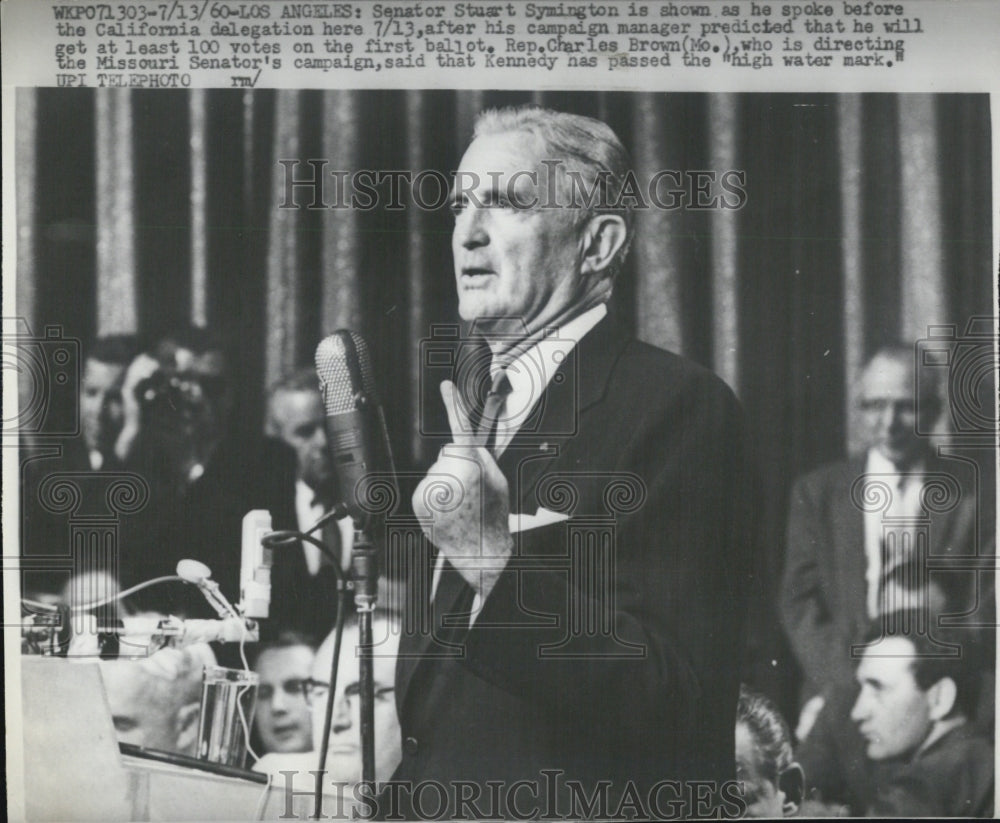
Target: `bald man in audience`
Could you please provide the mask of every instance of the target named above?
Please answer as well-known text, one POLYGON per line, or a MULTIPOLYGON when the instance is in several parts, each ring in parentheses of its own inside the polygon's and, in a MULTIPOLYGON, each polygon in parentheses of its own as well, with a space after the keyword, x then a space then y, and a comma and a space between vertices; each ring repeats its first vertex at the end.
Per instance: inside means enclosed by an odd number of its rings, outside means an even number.
POLYGON ((170 647, 159 650, 149 657, 138 660, 117 659, 100 661, 101 673, 119 742, 142 747, 192 756, 196 756, 203 669, 216 663, 208 645, 196 645, 180 649, 170 647))

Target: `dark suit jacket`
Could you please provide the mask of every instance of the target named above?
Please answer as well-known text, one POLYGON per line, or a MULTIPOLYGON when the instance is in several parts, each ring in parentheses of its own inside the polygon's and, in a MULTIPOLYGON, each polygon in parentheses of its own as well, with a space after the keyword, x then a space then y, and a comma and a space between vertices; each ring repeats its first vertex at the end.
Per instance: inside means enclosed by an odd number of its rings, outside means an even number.
MULTIPOLYGON (((790 502, 785 564, 781 596, 782 622, 804 674, 803 699, 819 694, 831 683, 849 684, 852 678, 850 645, 861 641, 869 620, 866 603, 864 513, 852 499, 851 488, 866 472, 865 457, 827 465, 799 478, 793 486, 790 502)), ((928 512, 930 554, 933 563, 954 565, 952 569, 935 572, 935 578, 956 601, 966 606, 975 591, 975 573, 961 568, 963 561, 980 553, 992 554, 991 502, 984 494, 977 500, 977 482, 967 464, 958 460, 929 458, 926 469, 927 475, 948 475, 955 481, 947 495, 956 498, 928 512)), ((980 614, 993 614, 980 604, 980 614)), ((987 587, 980 586, 981 597, 987 587)))
POLYGON ((129 478, 118 462, 107 458, 100 472, 92 469, 88 452, 82 436, 22 441, 20 452, 20 552, 22 567, 22 581, 26 594, 60 593, 74 571, 80 571, 83 562, 74 548, 71 523, 96 523, 126 519, 131 515, 117 511, 108 493, 113 485, 129 478))
POLYGON ((878 782, 875 799, 867 811, 868 817, 936 817, 940 818, 963 817, 992 818, 994 814, 994 747, 989 739, 970 724, 965 724, 949 732, 917 755, 908 763, 887 771, 878 782))
MULTIPOLYGON (((301 541, 273 550, 272 589, 270 616, 261 626, 262 639, 271 639, 284 630, 292 630, 309 635, 318 643, 322 642, 334 625, 336 617, 336 577, 332 569, 324 563, 316 575, 309 575, 301 541)), ((272 512, 272 523, 275 529, 299 530, 295 506, 295 480, 291 477, 281 511, 272 512)), ((315 536, 328 542, 334 541, 332 549, 339 552, 339 533, 334 523, 315 536)), ((350 610, 352 601, 349 599, 345 607, 350 610)))
MULTIPOLYGON (((734 776, 734 722, 741 656, 751 533, 741 411, 730 390, 713 374, 681 358, 625 337, 607 318, 584 337, 553 378, 534 413, 498 461, 510 485, 511 512, 534 514, 540 507, 572 514, 568 521, 515 534, 515 554, 462 643, 450 648, 412 622, 404 626, 395 688, 405 750, 394 780, 446 782, 454 814, 455 781, 467 780, 482 790, 481 813, 492 810, 488 781, 503 781, 500 814, 546 808, 545 770, 557 770, 558 812, 575 816, 613 815, 629 780, 641 795, 659 780, 726 781, 734 776), (602 781, 610 781, 608 807, 568 806, 566 781, 578 781, 588 799, 602 781), (535 787, 536 805, 528 788, 512 800, 505 792, 519 779, 535 787)), ((433 559, 429 553, 411 579, 411 616, 427 601, 433 559)), ((659 794, 660 812, 643 807, 641 816, 663 816, 677 796, 691 800, 684 787, 668 788, 659 794)))
MULTIPOLYGON (((123 587, 160 575, 174 575, 178 560, 192 558, 207 564, 225 596, 233 603, 239 600, 242 518, 251 509, 267 509, 278 522, 287 521, 289 515, 283 513, 290 502, 287 490, 295 472, 295 457, 284 444, 268 438, 249 443, 231 437, 219 445, 202 476, 179 491, 166 481, 159 463, 139 450, 133 470, 145 478, 150 487, 149 503, 122 528, 120 576, 123 587)), ((192 585, 171 582, 142 591, 130 598, 134 607, 191 617, 216 617, 196 588, 192 585)))

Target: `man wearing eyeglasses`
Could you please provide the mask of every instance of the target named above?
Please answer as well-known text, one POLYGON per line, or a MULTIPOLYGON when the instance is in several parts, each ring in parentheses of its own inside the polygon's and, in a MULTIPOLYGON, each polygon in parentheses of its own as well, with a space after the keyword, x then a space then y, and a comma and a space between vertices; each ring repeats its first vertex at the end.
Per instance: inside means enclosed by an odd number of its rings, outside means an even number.
POLYGON ((307 752, 312 750, 312 713, 306 697, 315 653, 313 646, 305 636, 287 631, 270 643, 262 645, 253 668, 260 678, 255 721, 263 752, 307 752))
MULTIPOLYGON (((983 528, 976 496, 988 503, 965 462, 939 455, 934 440, 921 432, 932 430, 942 411, 940 386, 923 379, 917 386, 913 346, 896 345, 880 349, 865 366, 859 386, 859 405, 869 444, 866 452, 851 459, 824 466, 798 479, 792 490, 787 535, 787 550, 781 599, 782 620, 803 673, 802 708, 797 736, 804 739, 823 704, 822 692, 829 687, 850 687, 852 674, 851 644, 859 642, 869 620, 878 617, 882 600, 881 582, 895 566, 922 559, 913 554, 921 530, 929 534, 928 554, 954 558, 991 551, 992 527, 983 528)), ((970 570, 940 574, 939 581, 961 606, 973 607, 978 580, 970 570)))
MULTIPOLYGON (((285 772, 293 772, 290 799, 300 820, 313 814, 311 790, 315 784, 313 772, 318 769, 326 770, 323 779, 327 793, 360 782, 362 775, 360 716, 360 664, 358 655, 359 633, 356 621, 346 626, 343 633, 327 758, 323 767, 319 765, 319 754, 328 697, 335 634, 330 634, 317 651, 311 667, 311 676, 285 684, 291 689, 293 685, 311 712, 311 736, 316 749, 307 753, 267 754, 256 763, 255 770, 281 776, 287 790, 289 779, 285 772)), ((394 677, 399 638, 398 630, 390 619, 378 614, 373 623, 374 651, 374 695, 375 769, 377 781, 387 781, 401 759, 401 738, 394 698, 394 677)), ((346 797, 353 798, 353 792, 349 791, 346 797)))

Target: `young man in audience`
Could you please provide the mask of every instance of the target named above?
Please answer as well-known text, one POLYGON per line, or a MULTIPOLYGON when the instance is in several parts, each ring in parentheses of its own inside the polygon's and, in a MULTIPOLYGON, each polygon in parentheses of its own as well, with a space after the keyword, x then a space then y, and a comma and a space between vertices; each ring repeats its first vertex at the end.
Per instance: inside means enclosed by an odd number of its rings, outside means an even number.
MULTIPOLYGON (((876 801, 878 787, 878 769, 867 754, 867 742, 850 716, 861 692, 857 679, 850 683, 831 684, 823 693, 824 704, 808 729, 799 731, 800 745, 795 753, 806 774, 807 799, 803 810, 813 816, 835 815, 843 812, 861 815, 876 801)), ((952 610, 947 595, 936 574, 931 575, 915 560, 890 569, 881 583, 881 608, 886 626, 895 626, 903 620, 919 620, 912 627, 930 627, 932 637, 939 631, 936 627, 940 617, 952 610)), ((982 728, 984 702, 992 692, 992 674, 988 655, 972 664, 983 696, 974 712, 978 727, 982 728)), ((969 629, 956 634, 970 643, 970 648, 981 649, 984 641, 969 629)), ((859 641, 855 660, 863 647, 859 641)), ((992 718, 992 706, 987 715, 992 718)))
MULTIPOLYGON (((280 523, 275 512, 274 527, 306 531, 337 502, 336 483, 325 428, 326 416, 315 369, 308 367, 293 372, 271 387, 268 398, 265 434, 284 443, 295 455, 294 487, 289 483, 286 493, 290 505, 285 507, 286 511, 294 511, 294 520, 280 523)), ((306 632, 322 638, 333 627, 336 611, 336 577, 331 560, 316 547, 306 542, 301 542, 275 550, 272 577, 271 623, 276 626, 306 632)), ((338 522, 332 522, 317 534, 340 559, 342 568, 348 569, 353 538, 353 524, 349 517, 338 522)))
MULTIPOLYGON (((278 787, 287 786, 287 777, 281 775, 282 771, 294 771, 293 787, 296 792, 308 792, 314 785, 312 771, 324 767, 326 793, 336 792, 336 784, 354 785, 362 778, 362 761, 360 711, 360 669, 358 653, 359 634, 356 622, 351 622, 344 628, 334 702, 334 711, 325 766, 320 766, 318 760, 328 696, 334 645, 333 632, 328 636, 317 651, 306 693, 312 712, 314 751, 301 754, 269 754, 261 758, 253 768, 275 775, 278 787)), ((394 619, 378 613, 373 623, 374 653, 374 727, 376 780, 389 780, 402 755, 401 737, 394 696, 394 676, 399 637, 394 619)), ((307 814, 313 812, 310 799, 307 814)), ((304 798, 296 795, 296 803, 304 798)))
POLYGON ((315 655, 313 642, 304 635, 292 632, 283 632, 274 640, 260 645, 253 668, 260 678, 255 713, 255 727, 262 746, 261 753, 278 752, 307 752, 312 750, 312 713, 306 695, 315 655))
MULTIPOLYGON (((127 367, 138 350, 134 335, 111 335, 98 338, 84 348, 75 410, 71 408, 52 411, 79 422, 79 435, 35 440, 26 435, 22 444, 21 525, 21 554, 30 567, 32 558, 43 557, 49 562, 54 558, 72 556, 68 516, 60 507, 52 482, 59 482, 62 489, 70 487, 78 492, 77 512, 103 511, 107 491, 114 476, 83 478, 93 472, 114 472, 123 469, 114 449, 124 424, 123 383, 127 367)), ((100 568, 91 569, 84 580, 78 575, 73 591, 68 588, 69 572, 65 568, 51 571, 26 572, 23 578, 25 593, 30 597, 47 600, 60 599, 78 602, 100 599, 118 590, 113 575, 100 568)))
POLYGON ((867 636, 867 644, 855 673, 860 690, 850 714, 864 739, 867 758, 877 765, 874 796, 866 811, 866 817, 993 817, 994 757, 992 741, 971 721, 977 704, 981 657, 969 632, 948 633, 942 630, 922 630, 918 613, 905 612, 894 615, 897 632, 886 632, 886 621, 874 621, 867 636))

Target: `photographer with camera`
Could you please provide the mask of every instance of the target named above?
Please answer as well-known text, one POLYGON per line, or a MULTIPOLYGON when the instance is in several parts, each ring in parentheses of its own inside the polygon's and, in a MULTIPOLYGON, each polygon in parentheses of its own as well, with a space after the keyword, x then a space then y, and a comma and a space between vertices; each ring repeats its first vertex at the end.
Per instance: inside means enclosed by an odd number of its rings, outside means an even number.
MULTIPOLYGON (((123 529, 120 564, 122 586, 160 575, 172 575, 179 559, 192 558, 207 564, 224 592, 235 597, 239 584, 241 522, 247 511, 257 508, 269 509, 277 519, 295 517, 283 511, 290 506, 287 490, 295 481, 294 455, 278 442, 240 437, 233 420, 234 394, 225 344, 217 335, 204 328, 189 326, 170 331, 131 363, 124 382, 125 422, 115 450, 129 469, 143 476, 150 486, 150 504, 123 529)), ((201 616, 206 606, 199 593, 179 584, 155 587, 138 595, 148 609, 185 616, 201 616)))

